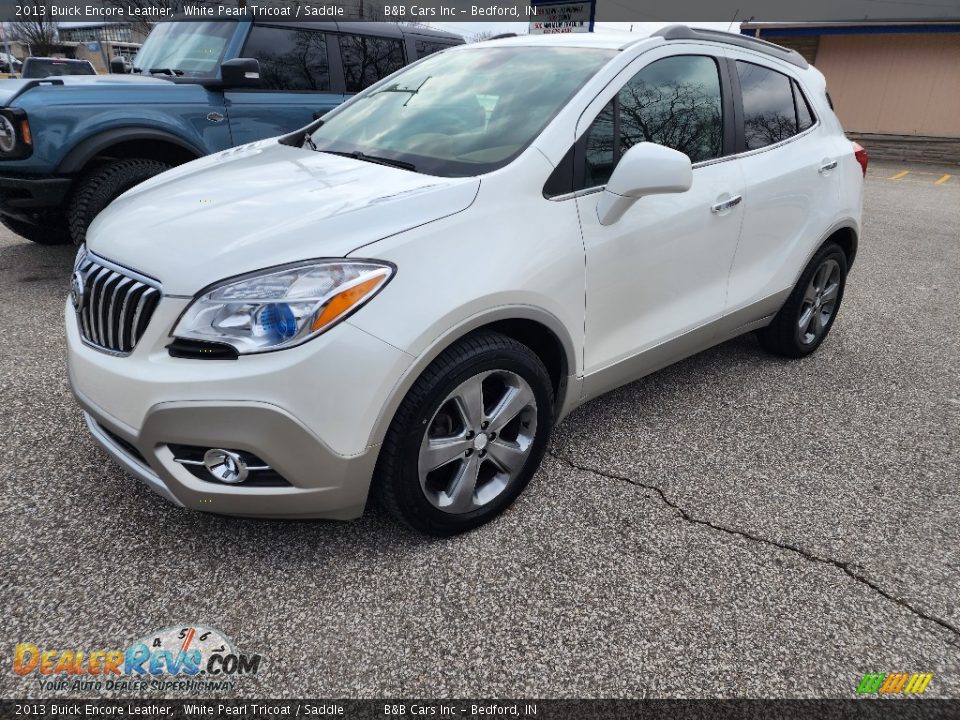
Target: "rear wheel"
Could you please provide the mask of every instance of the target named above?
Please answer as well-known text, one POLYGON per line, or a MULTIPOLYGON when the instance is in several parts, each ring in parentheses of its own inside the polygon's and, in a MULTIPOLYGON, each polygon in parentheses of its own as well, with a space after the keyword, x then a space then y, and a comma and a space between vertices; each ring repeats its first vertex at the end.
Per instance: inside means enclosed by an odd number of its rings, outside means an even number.
POLYGON ((98 166, 78 181, 77 188, 69 203, 67 212, 70 234, 75 244, 79 245, 85 241, 86 230, 98 214, 114 199, 134 186, 171 168, 172 165, 155 160, 134 158, 114 161, 98 166))
POLYGON ((451 535, 474 528, 498 515, 522 492, 539 465, 552 430, 554 397, 550 378, 542 362, 529 348, 506 336, 492 332, 467 337, 444 352, 421 375, 397 411, 382 448, 374 484, 374 494, 393 515, 418 530, 435 535, 451 535))
POLYGON ((828 334, 834 322, 843 297, 847 272, 847 261, 845 253, 837 244, 831 242, 823 246, 809 262, 788 299, 771 324, 759 332, 760 342, 770 351, 788 357, 797 358, 806 356, 816 350, 828 334))
POLYGON ((35 224, 0 215, 0 221, 5 227, 24 238, 41 245, 57 245, 69 243, 71 239, 65 222, 62 217, 52 215, 41 219, 35 224))

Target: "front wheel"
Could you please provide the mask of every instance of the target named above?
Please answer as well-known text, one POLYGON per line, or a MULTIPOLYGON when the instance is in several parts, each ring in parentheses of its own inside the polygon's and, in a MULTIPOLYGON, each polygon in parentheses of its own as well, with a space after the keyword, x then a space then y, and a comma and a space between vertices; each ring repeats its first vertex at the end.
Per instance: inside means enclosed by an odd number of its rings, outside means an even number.
POLYGON ((539 465, 552 430, 554 400, 551 380, 542 362, 533 351, 517 341, 498 333, 486 332, 467 337, 446 350, 424 372, 406 396, 394 418, 381 451, 373 487, 374 494, 390 513, 417 530, 435 535, 454 535, 474 528, 497 516, 522 492, 539 465))
POLYGON ((80 179, 76 190, 68 205, 67 212, 70 234, 75 245, 84 243, 87 229, 99 213, 117 197, 136 185, 169 169, 173 166, 157 160, 134 158, 114 161, 99 166, 80 179))
POLYGON ((831 242, 824 245, 809 262, 788 299, 769 326, 758 332, 761 344, 770 351, 787 357, 796 358, 804 357, 817 349, 830 331, 840 307, 845 287, 847 271, 847 261, 845 253, 837 244, 831 242))

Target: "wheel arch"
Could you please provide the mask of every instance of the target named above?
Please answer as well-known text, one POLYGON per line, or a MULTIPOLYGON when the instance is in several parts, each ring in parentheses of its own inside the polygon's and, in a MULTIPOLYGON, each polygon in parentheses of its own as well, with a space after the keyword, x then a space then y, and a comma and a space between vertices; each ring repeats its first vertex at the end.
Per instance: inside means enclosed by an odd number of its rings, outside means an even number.
POLYGON ((205 153, 195 146, 172 133, 152 128, 119 128, 99 133, 83 140, 68 153, 57 169, 58 174, 71 174, 80 172, 98 157, 137 158, 153 159, 175 164, 180 164, 202 157, 205 153))
POLYGON ((572 409, 579 398, 579 384, 575 380, 577 364, 574 342, 560 321, 547 311, 531 306, 506 306, 469 318, 450 329, 429 345, 414 361, 393 389, 376 422, 369 443, 375 445, 382 442, 401 402, 420 375, 444 350, 469 335, 484 330, 499 332, 528 346, 543 362, 551 378, 555 395, 555 415, 559 419, 572 409))
POLYGON ((852 225, 847 224, 834 229, 821 244, 821 246, 827 242, 836 242, 843 250, 847 260, 847 267, 848 271, 852 268, 857 253, 858 245, 858 234, 852 225))

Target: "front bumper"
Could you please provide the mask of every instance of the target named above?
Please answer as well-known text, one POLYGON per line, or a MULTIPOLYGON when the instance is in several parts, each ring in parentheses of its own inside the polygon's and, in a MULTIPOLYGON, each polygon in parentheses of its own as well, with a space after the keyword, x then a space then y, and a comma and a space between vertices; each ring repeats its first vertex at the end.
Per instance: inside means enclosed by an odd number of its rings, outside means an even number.
POLYGON ((72 178, 44 176, 0 176, 0 213, 27 222, 32 222, 38 214, 50 211, 61 211, 73 182, 72 178))
POLYGON ((346 323, 298 348, 231 361, 171 359, 164 346, 170 342, 167 332, 187 301, 164 297, 138 347, 127 357, 110 356, 83 343, 71 305, 66 305, 69 381, 93 436, 120 465, 166 499, 184 507, 221 514, 260 517, 352 519, 363 513, 379 448, 372 440, 374 426, 391 391, 413 358, 346 323), (290 484, 282 486, 227 485, 202 479, 174 459, 173 445, 239 450, 257 455, 290 484))

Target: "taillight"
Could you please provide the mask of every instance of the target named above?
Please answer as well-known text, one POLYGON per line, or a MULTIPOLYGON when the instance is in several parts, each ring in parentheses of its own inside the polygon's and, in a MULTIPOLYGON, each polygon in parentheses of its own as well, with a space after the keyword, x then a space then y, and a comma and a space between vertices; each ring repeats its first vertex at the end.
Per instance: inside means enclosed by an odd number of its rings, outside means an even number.
POLYGON ((855 158, 860 165, 864 176, 866 175, 869 159, 869 157, 865 149, 857 143, 853 143, 855 158))

